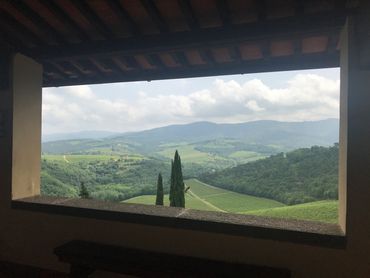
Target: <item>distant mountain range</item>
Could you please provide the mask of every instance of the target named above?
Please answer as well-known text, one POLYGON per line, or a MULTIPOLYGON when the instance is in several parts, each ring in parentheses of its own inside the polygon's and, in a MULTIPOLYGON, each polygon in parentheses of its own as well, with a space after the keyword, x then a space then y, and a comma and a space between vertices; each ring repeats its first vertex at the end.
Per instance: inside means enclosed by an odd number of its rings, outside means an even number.
POLYGON ((257 121, 234 124, 220 124, 208 122, 198 122, 181 125, 172 125, 143 131, 120 134, 112 132, 91 131, 67 134, 62 134, 46 137, 42 147, 44 153, 87 153, 91 154, 112 153, 120 154, 135 153, 146 155, 157 154, 167 148, 174 149, 186 145, 196 150, 208 153, 220 154, 220 152, 229 154, 239 151, 252 151, 267 155, 283 151, 287 151, 303 147, 310 147, 314 145, 323 146, 330 146, 339 141, 339 119, 328 119, 319 121, 293 122, 265 121, 257 121))
POLYGON ((208 122, 198 122, 182 125, 171 125, 139 132, 130 133, 114 138, 131 142, 147 144, 160 144, 184 142, 190 143, 195 142, 225 138, 232 139, 236 139, 251 143, 256 143, 264 145, 280 145, 292 148, 319 145, 326 146, 338 142, 339 132, 339 119, 325 119, 327 120, 298 122, 282 122, 269 120, 265 120, 234 124, 220 124, 208 122))
POLYGON ((106 131, 80 131, 82 132, 64 133, 42 134, 42 142, 47 142, 63 140, 85 139, 100 139, 112 136, 115 136, 121 133, 106 131))

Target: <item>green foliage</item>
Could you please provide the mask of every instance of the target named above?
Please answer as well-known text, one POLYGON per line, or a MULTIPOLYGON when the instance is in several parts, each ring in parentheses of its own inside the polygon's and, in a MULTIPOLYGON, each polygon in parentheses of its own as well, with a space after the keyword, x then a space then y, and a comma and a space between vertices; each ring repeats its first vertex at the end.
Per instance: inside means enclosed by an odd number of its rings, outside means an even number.
POLYGON ((179 155, 177 149, 175 152, 174 159, 171 163, 171 177, 170 192, 169 196, 170 202, 170 206, 177 207, 185 207, 185 191, 184 193, 185 188, 183 178, 182 172, 181 159, 179 155))
POLYGON ((338 223, 338 201, 319 201, 308 203, 290 206, 268 209, 252 211, 244 212, 247 214, 262 216, 281 218, 292 219, 308 220, 313 221, 317 221, 331 223, 338 223))
POLYGON ((157 183, 157 189, 156 200, 155 204, 158 205, 163 205, 164 192, 163 189, 163 181, 161 173, 159 173, 157 183))
POLYGON ((201 175, 200 180, 213 185, 241 193, 272 199, 282 202, 289 205, 310 202, 318 200, 333 199, 337 199, 338 175, 338 145, 336 144, 332 147, 320 147, 316 146, 309 148, 295 150, 286 154, 282 153, 272 156, 268 158, 240 165, 229 169, 201 175))
POLYGON ((90 195, 88 190, 84 183, 82 181, 81 183, 80 190, 79 194, 80 198, 85 199, 90 199, 90 195))
MULTIPOLYGON (((53 157, 50 160, 47 156, 42 159, 42 169, 41 190, 43 195, 47 195, 69 197, 77 197, 80 189, 81 182, 83 182, 89 191, 91 198, 112 201, 122 201, 122 200, 145 194, 155 194, 156 186, 152 183, 157 177, 159 171, 169 176, 169 164, 155 159, 140 159, 136 156, 124 156, 114 159, 105 159, 101 160, 91 159, 74 159, 74 155, 69 155, 70 162, 67 162, 63 159, 58 160, 53 157)), ((163 183, 165 193, 168 191, 169 183, 165 181, 163 183)))
POLYGON ((77 189, 73 186, 69 184, 65 184, 57 179, 51 176, 47 173, 45 172, 41 172, 41 194, 44 195, 58 197, 76 198, 78 197, 78 193, 77 189))

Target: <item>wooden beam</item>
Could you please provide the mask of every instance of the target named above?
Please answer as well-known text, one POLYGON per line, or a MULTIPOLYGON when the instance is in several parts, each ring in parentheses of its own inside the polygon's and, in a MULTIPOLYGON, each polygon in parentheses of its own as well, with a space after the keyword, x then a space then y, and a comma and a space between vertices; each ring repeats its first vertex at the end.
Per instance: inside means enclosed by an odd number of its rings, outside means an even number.
POLYGON ((304 13, 305 9, 305 5, 304 0, 295 0, 294 5, 295 15, 298 16, 302 16, 304 13))
POLYGON ((132 71, 124 74, 126 75, 94 77, 82 77, 74 80, 70 79, 58 81, 55 80, 50 83, 45 83, 44 87, 90 84, 110 83, 135 81, 168 79, 223 75, 240 74, 266 72, 311 69, 320 68, 335 67, 339 67, 339 51, 329 54, 325 53, 303 55, 295 57, 290 56, 276 57, 272 57, 267 60, 262 59, 250 61, 245 61, 234 63, 208 65, 183 67, 167 69, 132 71))
POLYGON ((266 0, 255 0, 256 10, 257 8, 258 20, 261 21, 265 21, 267 17, 267 9, 266 0))
POLYGON ((183 14, 186 20, 188 27, 189 25, 190 30, 199 30, 200 26, 194 11, 191 5, 191 4, 190 0, 178 0, 178 3, 183 14))
MULTIPOLYGON (((42 40, 27 28, 22 24, 21 24, 15 19, 6 13, 0 10, 0 25, 4 26, 8 26, 15 30, 16 33, 20 35, 20 37, 24 38, 32 44, 37 45, 44 45, 44 41, 42 40)), ((3 32, 6 33, 6 31, 3 32)))
POLYGON ((1 24, 1 19, 0 21, 0 51, 4 48, 9 48, 13 50, 18 51, 18 50, 28 48, 28 46, 21 40, 17 38, 14 34, 9 34, 12 33, 5 29, 3 24, 1 24))
POLYGON ((284 18, 266 21, 262 24, 258 22, 238 25, 235 25, 231 28, 220 27, 194 32, 182 32, 135 38, 116 40, 113 42, 107 41, 103 41, 91 43, 83 43, 66 47, 48 47, 36 49, 34 54, 36 58, 43 60, 62 60, 76 57, 103 56, 119 55, 128 56, 139 54, 148 54, 162 52, 171 52, 182 51, 188 48, 205 48, 234 45, 238 43, 252 42, 265 40, 282 39, 293 39, 297 37, 326 34, 331 33, 337 33, 341 30, 346 18, 345 14, 336 15, 332 14, 324 13, 319 15, 307 15, 302 17, 284 18))
POLYGON ((228 48, 229 53, 230 57, 235 61, 233 62, 242 62, 242 56, 238 47, 239 46, 232 46, 228 48))
POLYGON ((109 29, 101 19, 100 19, 89 5, 88 3, 87 3, 83 0, 79 0, 77 1, 71 1, 72 4, 78 9, 82 16, 84 16, 87 20, 101 35, 107 39, 112 39, 115 37, 110 28, 109 29))
POLYGON ((129 30, 131 34, 131 35, 136 36, 141 35, 141 31, 139 29, 137 25, 130 15, 122 6, 118 0, 110 0, 105 2, 110 6, 112 11, 122 20, 124 24, 127 24, 129 30))
POLYGON ((146 58, 150 63, 151 64, 157 68, 162 69, 166 68, 166 67, 160 58, 157 54, 149 54, 145 56, 146 58))
POLYGON ((55 42, 59 44, 63 44, 68 43, 68 41, 64 39, 64 37, 60 35, 58 31, 54 28, 43 18, 36 12, 28 6, 26 2, 19 0, 13 0, 8 2, 11 4, 11 5, 34 23, 40 31, 45 33, 48 37, 52 38, 55 42))
POLYGON ((61 21, 63 24, 67 25, 68 29, 70 30, 78 36, 81 41, 90 41, 90 38, 76 22, 62 9, 54 2, 50 0, 39 0, 41 3, 43 5, 57 17, 59 21, 61 21))
MULTIPOLYGON (((61 76, 61 78, 67 80, 69 79, 69 75, 67 75, 61 67, 55 63, 51 63, 53 62, 44 64, 44 66, 48 68, 50 72, 53 72, 61 76)), ((61 82, 60 80, 59 82, 61 82)))
POLYGON ((124 56, 126 57, 121 57, 121 60, 125 62, 123 63, 126 63, 130 68, 138 70, 142 68, 141 67, 134 57, 130 56, 124 56))
POLYGON ((185 54, 184 53, 184 52, 179 51, 177 52, 172 53, 172 56, 176 62, 180 64, 184 67, 186 67, 190 66, 189 62, 185 54))
POLYGON ((209 49, 202 49, 198 50, 198 51, 200 55, 203 60, 204 61, 208 64, 213 65, 216 63, 212 53, 209 49))
POLYGON ((231 21, 230 13, 228 4, 226 0, 216 0, 217 8, 219 14, 222 22, 224 26, 228 26, 231 25, 232 22, 231 21))
POLYGON ((156 25, 158 29, 161 33, 165 33, 169 32, 169 28, 167 24, 160 13, 155 3, 155 1, 149 0, 141 0, 141 2, 143 6, 153 21, 156 25))

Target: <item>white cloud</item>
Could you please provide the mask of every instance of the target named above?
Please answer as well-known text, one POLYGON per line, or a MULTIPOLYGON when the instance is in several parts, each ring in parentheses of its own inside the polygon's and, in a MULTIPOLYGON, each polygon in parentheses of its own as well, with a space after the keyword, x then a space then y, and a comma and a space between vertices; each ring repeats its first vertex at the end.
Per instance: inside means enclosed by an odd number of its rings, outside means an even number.
MULTIPOLYGON (((45 133, 78 131, 83 130, 101 130, 124 131, 140 130, 169 124, 184 123, 203 120, 219 122, 240 122, 263 119, 270 119, 286 121, 314 120, 339 117, 339 81, 313 74, 297 74, 292 79, 288 80, 283 88, 272 88, 268 86, 260 79, 253 79, 241 84, 234 80, 228 81, 216 79, 211 87, 179 95, 177 88, 172 86, 173 94, 152 94, 148 91, 141 90, 128 98, 124 93, 118 98, 107 97, 103 92, 95 92, 93 86, 78 86, 55 89, 45 89, 43 95, 43 128, 45 133)), ((165 88, 167 81, 162 81, 165 88)))

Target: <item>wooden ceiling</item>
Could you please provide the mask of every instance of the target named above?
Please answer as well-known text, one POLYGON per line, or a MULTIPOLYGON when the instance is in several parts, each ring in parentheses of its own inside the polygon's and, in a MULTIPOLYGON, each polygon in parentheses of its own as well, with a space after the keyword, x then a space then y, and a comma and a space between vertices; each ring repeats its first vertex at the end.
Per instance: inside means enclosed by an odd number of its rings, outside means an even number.
POLYGON ((0 43, 31 57, 44 65, 44 87, 175 78, 285 70, 327 67, 339 66, 339 52, 338 43, 340 30, 348 14, 355 12, 358 7, 357 1, 335 0, 82 0, 0 0, 0 43))

